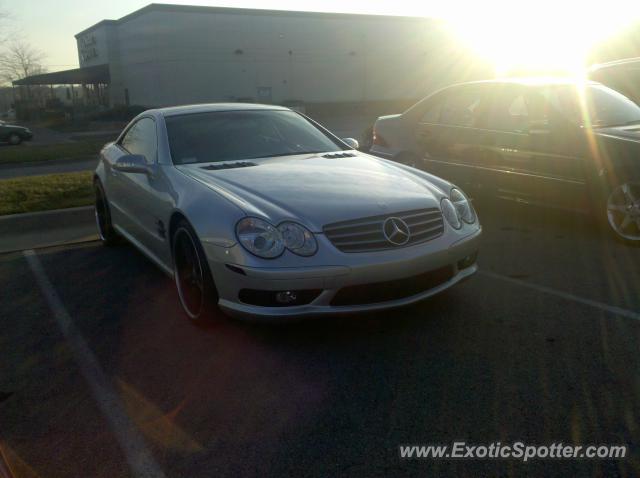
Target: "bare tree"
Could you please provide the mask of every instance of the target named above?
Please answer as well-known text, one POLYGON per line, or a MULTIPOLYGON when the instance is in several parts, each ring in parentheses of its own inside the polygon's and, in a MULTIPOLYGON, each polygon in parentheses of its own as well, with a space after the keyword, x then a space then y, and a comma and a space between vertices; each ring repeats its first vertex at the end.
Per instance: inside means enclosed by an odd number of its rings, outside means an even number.
POLYGON ((45 72, 42 62, 46 56, 41 51, 31 46, 27 41, 17 40, 8 44, 0 54, 0 79, 7 83, 30 76, 45 72))

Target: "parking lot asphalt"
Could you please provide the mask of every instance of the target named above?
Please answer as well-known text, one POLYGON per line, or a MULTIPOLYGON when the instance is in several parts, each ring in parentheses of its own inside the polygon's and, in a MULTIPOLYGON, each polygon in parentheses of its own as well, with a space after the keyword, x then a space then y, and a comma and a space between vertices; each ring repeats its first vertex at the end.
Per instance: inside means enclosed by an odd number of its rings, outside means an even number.
POLYGON ((595 476, 637 476, 640 472, 640 251, 601 237, 588 219, 555 212, 511 205, 479 205, 484 231, 479 274, 463 284, 423 303, 395 311, 271 326, 222 319, 198 329, 181 317, 172 282, 131 246, 104 248, 95 242, 38 251, 35 256, 49 285, 43 285, 23 253, 0 255, 0 449, 15 476, 134 476, 126 434, 118 432, 129 423, 164 476, 595 476), (621 460, 536 460, 526 463, 509 460, 402 460, 397 446, 411 444, 449 444, 456 439, 476 444, 523 442, 530 444, 628 444, 628 456, 621 460), (112 410, 121 410, 126 419, 113 421, 112 410))

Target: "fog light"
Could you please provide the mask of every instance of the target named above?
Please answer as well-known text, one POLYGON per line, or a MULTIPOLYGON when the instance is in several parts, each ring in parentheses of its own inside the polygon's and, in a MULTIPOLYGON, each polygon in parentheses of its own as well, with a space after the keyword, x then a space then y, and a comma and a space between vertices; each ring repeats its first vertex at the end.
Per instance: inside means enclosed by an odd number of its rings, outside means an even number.
POLYGON ((308 289, 281 291, 260 290, 252 289, 240 289, 238 298, 241 302, 252 305, 270 307, 289 307, 309 304, 319 296, 323 289, 308 289))
POLYGON ((293 291, 281 291, 276 294, 276 301, 281 304, 289 304, 294 302, 297 300, 297 296, 295 292, 293 291))
POLYGON ((461 270, 467 268, 471 266, 476 262, 477 258, 477 252, 475 252, 471 254, 458 261, 458 269, 461 270))

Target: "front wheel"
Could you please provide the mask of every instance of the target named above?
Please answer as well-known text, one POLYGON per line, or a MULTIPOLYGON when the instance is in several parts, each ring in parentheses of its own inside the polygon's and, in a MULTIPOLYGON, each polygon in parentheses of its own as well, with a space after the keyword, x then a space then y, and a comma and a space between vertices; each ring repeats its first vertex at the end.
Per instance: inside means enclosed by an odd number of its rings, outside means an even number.
POLYGON ((14 133, 9 136, 8 141, 10 145, 18 145, 22 142, 22 138, 17 134, 14 133))
POLYGON ((217 294, 203 248, 191 226, 185 221, 181 221, 173 234, 172 247, 174 266, 174 277, 179 299, 185 314, 193 323, 202 324, 208 319, 213 318, 216 312, 217 294))
POLYGON ((614 187, 611 191, 607 199, 606 212, 607 223, 611 232, 620 240, 630 245, 640 246, 640 182, 627 182, 614 187))

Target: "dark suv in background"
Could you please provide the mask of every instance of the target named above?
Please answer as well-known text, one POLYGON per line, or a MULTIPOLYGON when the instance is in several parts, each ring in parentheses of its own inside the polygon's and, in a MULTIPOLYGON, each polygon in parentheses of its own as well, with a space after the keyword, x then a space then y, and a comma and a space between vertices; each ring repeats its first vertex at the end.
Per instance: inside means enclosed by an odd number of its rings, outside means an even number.
POLYGON ((374 125, 371 153, 417 167, 454 182, 472 194, 482 192, 507 199, 594 214, 618 239, 640 246, 640 107, 623 95, 595 82, 574 82, 561 80, 519 79, 475 82, 451 86, 437 92, 421 101, 402 114, 380 117, 374 125))

